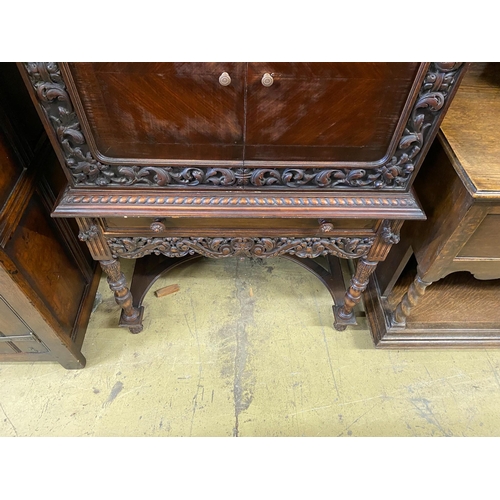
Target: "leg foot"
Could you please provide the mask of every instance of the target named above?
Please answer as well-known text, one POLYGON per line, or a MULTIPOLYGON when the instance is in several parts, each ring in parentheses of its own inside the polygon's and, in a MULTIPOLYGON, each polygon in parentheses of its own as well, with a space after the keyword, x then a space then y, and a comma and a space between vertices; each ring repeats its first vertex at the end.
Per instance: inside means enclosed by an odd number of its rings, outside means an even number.
POLYGON ((341 332, 346 330, 347 326, 345 325, 340 325, 335 322, 334 323, 334 329, 341 332))
POLYGON ((131 333, 136 334, 140 333, 143 329, 143 319, 144 307, 142 306, 138 309, 139 313, 138 317, 133 320, 133 321, 124 316, 123 310, 120 317, 119 326, 123 328, 128 328, 131 333))
POLYGON ((343 307, 343 305, 339 305, 337 306, 333 306, 334 322, 333 327, 334 325, 335 330, 340 331, 344 331, 350 325, 357 325, 356 319, 353 314, 349 317, 345 319, 338 314, 343 307))
POLYGON ((112 259, 113 260, 99 261, 100 265, 107 276, 107 280, 110 288, 114 293, 115 301, 122 309, 120 320, 120 326, 135 327, 142 326, 142 308, 137 308, 133 306, 133 299, 129 290, 126 286, 126 281, 125 276, 121 273, 119 261, 112 259))
POLYGON ((358 304, 361 299, 361 294, 367 287, 370 275, 373 273, 378 263, 374 261, 370 261, 363 257, 358 263, 355 273, 351 280, 350 286, 345 295, 344 304, 334 308, 335 320, 335 328, 338 329, 337 326, 348 325, 357 325, 353 310, 354 306, 358 304))

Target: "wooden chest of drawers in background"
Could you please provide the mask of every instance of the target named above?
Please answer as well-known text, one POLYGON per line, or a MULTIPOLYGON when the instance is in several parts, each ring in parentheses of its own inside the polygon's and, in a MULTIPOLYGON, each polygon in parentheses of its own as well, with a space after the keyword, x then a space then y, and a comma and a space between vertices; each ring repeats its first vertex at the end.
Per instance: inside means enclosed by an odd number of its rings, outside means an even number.
POLYGON ((0 362, 56 361, 67 368, 83 368, 86 360, 80 351, 98 283, 99 275, 86 247, 77 239, 78 229, 73 220, 53 220, 50 215, 56 199, 66 183, 64 174, 31 101, 15 64, 1 63, 0 68, 0 362))
POLYGON ((439 134, 424 162, 414 185, 428 218, 427 222, 406 222, 401 233, 401 242, 392 248, 387 259, 379 267, 365 296, 365 301, 369 322, 375 341, 379 347, 471 347, 500 346, 500 131, 500 65, 496 63, 472 63, 444 120, 439 134), (410 254, 414 254, 417 268, 410 262, 404 270, 410 254))

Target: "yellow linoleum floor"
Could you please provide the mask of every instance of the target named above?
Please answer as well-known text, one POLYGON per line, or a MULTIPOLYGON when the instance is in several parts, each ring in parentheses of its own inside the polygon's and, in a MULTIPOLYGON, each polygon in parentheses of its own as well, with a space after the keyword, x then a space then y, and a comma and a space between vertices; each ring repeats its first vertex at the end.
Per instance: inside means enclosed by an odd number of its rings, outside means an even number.
MULTIPOLYGON (((334 330, 330 294, 311 273, 285 259, 261 260, 218 259, 203 259, 173 271, 154 285, 146 297, 145 330, 136 336, 117 327, 119 311, 103 277, 99 289, 104 300, 92 315, 83 348, 88 364, 83 370, 68 371, 57 364, 0 364, 0 436, 500 436, 500 350, 461 350, 395 351, 374 349, 365 319, 360 317, 359 326, 340 332, 334 330), (153 290, 172 283, 181 284, 179 293, 161 298, 154 297, 153 290)), ((123 261, 123 271, 130 278, 134 262, 123 261)))

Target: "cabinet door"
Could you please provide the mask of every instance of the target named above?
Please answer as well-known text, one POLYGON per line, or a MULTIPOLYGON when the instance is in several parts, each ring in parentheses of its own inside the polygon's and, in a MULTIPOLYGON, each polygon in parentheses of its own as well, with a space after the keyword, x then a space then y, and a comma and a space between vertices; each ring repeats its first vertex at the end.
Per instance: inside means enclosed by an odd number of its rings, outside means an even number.
POLYGON ((167 160, 242 160, 243 150, 245 64, 239 63, 72 63, 68 65, 76 91, 77 109, 89 143, 95 155, 110 163, 128 163, 135 158, 137 164, 165 164, 167 160), (228 73, 231 80, 228 85, 222 85, 218 80, 223 73, 228 73))
POLYGON ((419 69, 419 63, 249 63, 248 68, 247 118, 245 160, 283 160, 351 162, 374 162, 382 159, 387 153, 397 129, 403 125, 401 117, 419 69), (268 72, 274 80, 271 86, 263 86, 261 79, 268 72))

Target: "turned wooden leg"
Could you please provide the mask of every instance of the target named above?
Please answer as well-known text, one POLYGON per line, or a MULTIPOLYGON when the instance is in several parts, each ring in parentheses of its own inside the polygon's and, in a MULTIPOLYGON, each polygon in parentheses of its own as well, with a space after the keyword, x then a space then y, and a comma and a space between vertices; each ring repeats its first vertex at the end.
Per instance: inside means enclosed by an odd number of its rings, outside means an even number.
POLYGON ((430 285, 433 282, 427 282, 421 279, 420 275, 417 273, 416 277, 399 303, 391 316, 391 326, 403 327, 406 326, 406 320, 410 313, 412 308, 416 306, 425 292, 426 287, 430 285))
POLYGON ((132 295, 126 285, 126 279, 120 268, 119 260, 113 259, 111 260, 103 260, 99 261, 100 265, 107 276, 107 280, 110 288, 114 293, 115 301, 122 309, 120 320, 120 326, 128 327, 131 333, 137 333, 141 332, 143 328, 142 321, 142 315, 143 309, 134 307, 132 295))
POLYGON ((353 310, 354 306, 361 300, 361 294, 367 287, 370 275, 374 272, 378 262, 374 261, 370 261, 363 257, 358 263, 355 273, 350 282, 350 286, 345 295, 344 304, 334 308, 334 313, 335 319, 334 326, 336 330, 341 331, 345 330, 348 325, 355 325, 356 323, 353 310))

